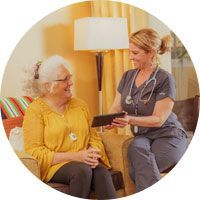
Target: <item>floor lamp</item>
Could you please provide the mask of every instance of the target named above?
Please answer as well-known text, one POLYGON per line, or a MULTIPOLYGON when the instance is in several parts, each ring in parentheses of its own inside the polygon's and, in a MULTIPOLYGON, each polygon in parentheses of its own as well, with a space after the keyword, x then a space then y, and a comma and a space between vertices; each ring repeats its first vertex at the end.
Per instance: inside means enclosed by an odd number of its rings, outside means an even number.
POLYGON ((127 18, 109 17, 86 17, 88 18, 83 18, 75 20, 74 27, 74 50, 83 51, 88 51, 95 52, 96 56, 97 70, 98 83, 99 97, 99 114, 102 114, 102 81, 103 61, 103 57, 104 53, 110 50, 123 49, 128 49, 129 45, 128 39, 127 18))

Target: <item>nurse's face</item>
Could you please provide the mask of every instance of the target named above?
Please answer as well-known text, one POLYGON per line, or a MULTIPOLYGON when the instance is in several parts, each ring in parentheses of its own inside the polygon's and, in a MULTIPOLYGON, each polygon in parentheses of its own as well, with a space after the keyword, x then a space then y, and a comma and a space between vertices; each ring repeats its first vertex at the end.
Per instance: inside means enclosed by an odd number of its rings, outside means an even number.
POLYGON ((153 53, 151 52, 147 52, 140 48, 135 45, 136 44, 130 43, 129 47, 130 55, 130 59, 133 63, 136 68, 141 69, 148 67, 152 65, 153 55, 153 53))

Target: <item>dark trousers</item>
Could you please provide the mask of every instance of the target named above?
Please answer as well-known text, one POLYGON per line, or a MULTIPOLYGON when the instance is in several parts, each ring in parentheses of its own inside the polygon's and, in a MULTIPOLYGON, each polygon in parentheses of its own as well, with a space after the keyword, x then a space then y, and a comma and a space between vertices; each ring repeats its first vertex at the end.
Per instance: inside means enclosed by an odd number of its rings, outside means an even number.
POLYGON ((133 141, 129 146, 128 150, 129 168, 129 173, 131 178, 135 183, 137 192, 141 191, 152 185, 157 182, 160 178, 160 173, 178 162, 184 153, 187 147, 188 142, 185 134, 181 134, 176 137, 160 137, 152 139, 148 138, 144 135, 136 136, 133 141))
POLYGON ((81 162, 77 162, 73 161, 66 164, 61 167, 55 174, 50 181, 51 182, 61 183, 69 185, 69 195, 82 198, 89 198, 89 194, 91 190, 91 188, 95 192, 97 199, 112 199, 117 198, 115 189, 112 180, 111 176, 109 172, 106 168, 99 164, 96 168, 92 169, 89 165, 81 162))

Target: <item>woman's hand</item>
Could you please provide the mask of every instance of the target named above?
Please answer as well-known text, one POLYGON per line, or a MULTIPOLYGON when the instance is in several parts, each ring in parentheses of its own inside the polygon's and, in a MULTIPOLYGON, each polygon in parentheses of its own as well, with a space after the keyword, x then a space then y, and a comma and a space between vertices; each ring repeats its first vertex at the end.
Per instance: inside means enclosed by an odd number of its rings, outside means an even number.
POLYGON ((91 164, 91 168, 96 168, 97 165, 98 167, 99 161, 100 156, 101 158, 100 151, 99 149, 95 147, 95 148, 90 146, 88 149, 88 150, 92 150, 93 155, 93 159, 97 160, 96 161, 92 166, 91 164))
POLYGON ((130 121, 130 117, 131 116, 127 115, 127 112, 124 118, 116 118, 113 120, 112 125, 116 127, 122 128, 128 125, 129 125, 130 121))
POLYGON ((101 157, 99 153, 99 150, 95 148, 90 147, 86 150, 84 150, 77 152, 77 156, 76 160, 82 162, 83 162, 89 165, 93 168, 95 168, 99 163, 98 159, 101 157))

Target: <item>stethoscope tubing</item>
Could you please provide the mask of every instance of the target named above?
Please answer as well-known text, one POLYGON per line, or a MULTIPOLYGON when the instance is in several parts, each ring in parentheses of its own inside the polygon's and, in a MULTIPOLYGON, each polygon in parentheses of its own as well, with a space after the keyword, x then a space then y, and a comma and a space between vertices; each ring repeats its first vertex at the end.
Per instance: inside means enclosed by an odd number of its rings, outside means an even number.
MULTIPOLYGON (((153 87, 151 92, 150 97, 146 103, 148 103, 148 102, 150 99, 155 88, 156 82, 157 84, 156 76, 159 70, 159 66, 158 65, 153 75, 153 77, 146 82, 141 92, 140 97, 141 99, 141 96, 143 93, 145 89, 148 85, 150 82, 154 81, 153 87)), ((129 92, 126 98, 126 104, 132 104, 133 102, 131 95, 131 91, 137 75, 139 71, 139 69, 138 69, 135 74, 132 80, 131 86, 130 87, 129 92)), ((139 97, 138 100, 139 102, 139 97)))

